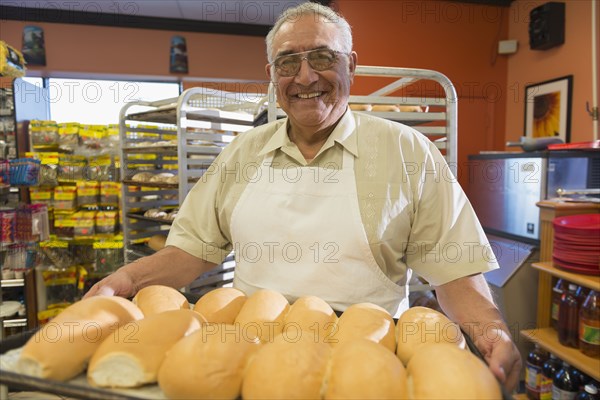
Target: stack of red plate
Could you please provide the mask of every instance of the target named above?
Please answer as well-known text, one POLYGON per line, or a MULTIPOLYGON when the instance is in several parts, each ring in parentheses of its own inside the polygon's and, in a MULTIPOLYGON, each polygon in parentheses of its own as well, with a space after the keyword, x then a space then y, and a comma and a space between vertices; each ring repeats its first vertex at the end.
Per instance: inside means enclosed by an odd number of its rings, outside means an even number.
POLYGON ((600 275, 600 214, 580 214, 570 216, 554 218, 553 222, 554 230, 553 255, 553 261, 555 266, 572 272, 587 274, 600 275))

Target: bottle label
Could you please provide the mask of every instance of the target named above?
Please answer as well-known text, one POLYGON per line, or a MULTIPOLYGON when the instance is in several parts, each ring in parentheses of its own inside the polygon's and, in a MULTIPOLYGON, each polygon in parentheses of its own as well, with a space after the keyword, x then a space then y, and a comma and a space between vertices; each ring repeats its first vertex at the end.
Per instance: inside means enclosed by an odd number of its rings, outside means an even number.
POLYGON ((593 345, 600 345, 600 327, 595 326, 591 326, 585 323, 585 320, 582 319, 580 323, 580 341, 593 345))
POLYGON ((552 398, 552 386, 553 382, 552 378, 545 377, 542 373, 541 380, 540 400, 551 400, 552 398))
POLYGON ((552 303, 551 310, 551 319, 556 321, 558 320, 559 310, 559 304, 557 303, 552 303))
POLYGON ((552 400, 573 400, 577 394, 577 392, 573 392, 567 391, 560 389, 554 385, 552 387, 552 400))
POLYGON ((541 368, 537 366, 528 363, 526 367, 526 372, 525 370, 526 375, 525 380, 526 386, 529 390, 538 392, 540 390, 541 380, 541 368))

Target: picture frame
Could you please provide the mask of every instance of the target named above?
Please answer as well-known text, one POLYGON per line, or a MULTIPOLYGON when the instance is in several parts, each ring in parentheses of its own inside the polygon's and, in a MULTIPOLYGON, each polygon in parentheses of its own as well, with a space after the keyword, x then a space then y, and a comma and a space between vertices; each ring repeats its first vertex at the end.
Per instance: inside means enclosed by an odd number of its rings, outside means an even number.
POLYGON ((528 85, 525 88, 525 119, 524 136, 532 138, 553 137, 558 137, 566 143, 570 141, 571 110, 572 102, 573 75, 569 75, 558 78, 528 85))

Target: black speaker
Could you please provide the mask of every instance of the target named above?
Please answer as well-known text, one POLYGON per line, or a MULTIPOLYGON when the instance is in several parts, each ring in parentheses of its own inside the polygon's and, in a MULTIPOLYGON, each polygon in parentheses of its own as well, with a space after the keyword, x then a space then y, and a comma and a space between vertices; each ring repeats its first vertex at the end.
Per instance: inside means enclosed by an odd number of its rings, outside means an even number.
POLYGON ((565 3, 557 2, 548 2, 531 10, 530 15, 529 32, 530 48, 534 50, 545 50, 563 44, 565 37, 565 3))

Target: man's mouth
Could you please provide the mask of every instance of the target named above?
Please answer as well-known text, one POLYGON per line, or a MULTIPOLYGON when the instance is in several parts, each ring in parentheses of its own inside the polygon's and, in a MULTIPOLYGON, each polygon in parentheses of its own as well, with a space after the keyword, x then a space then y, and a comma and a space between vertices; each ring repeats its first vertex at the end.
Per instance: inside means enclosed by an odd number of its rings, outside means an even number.
POLYGON ((302 93, 298 93, 296 96, 301 99, 310 99, 318 97, 319 97, 324 93, 321 91, 316 91, 318 92, 302 93))

